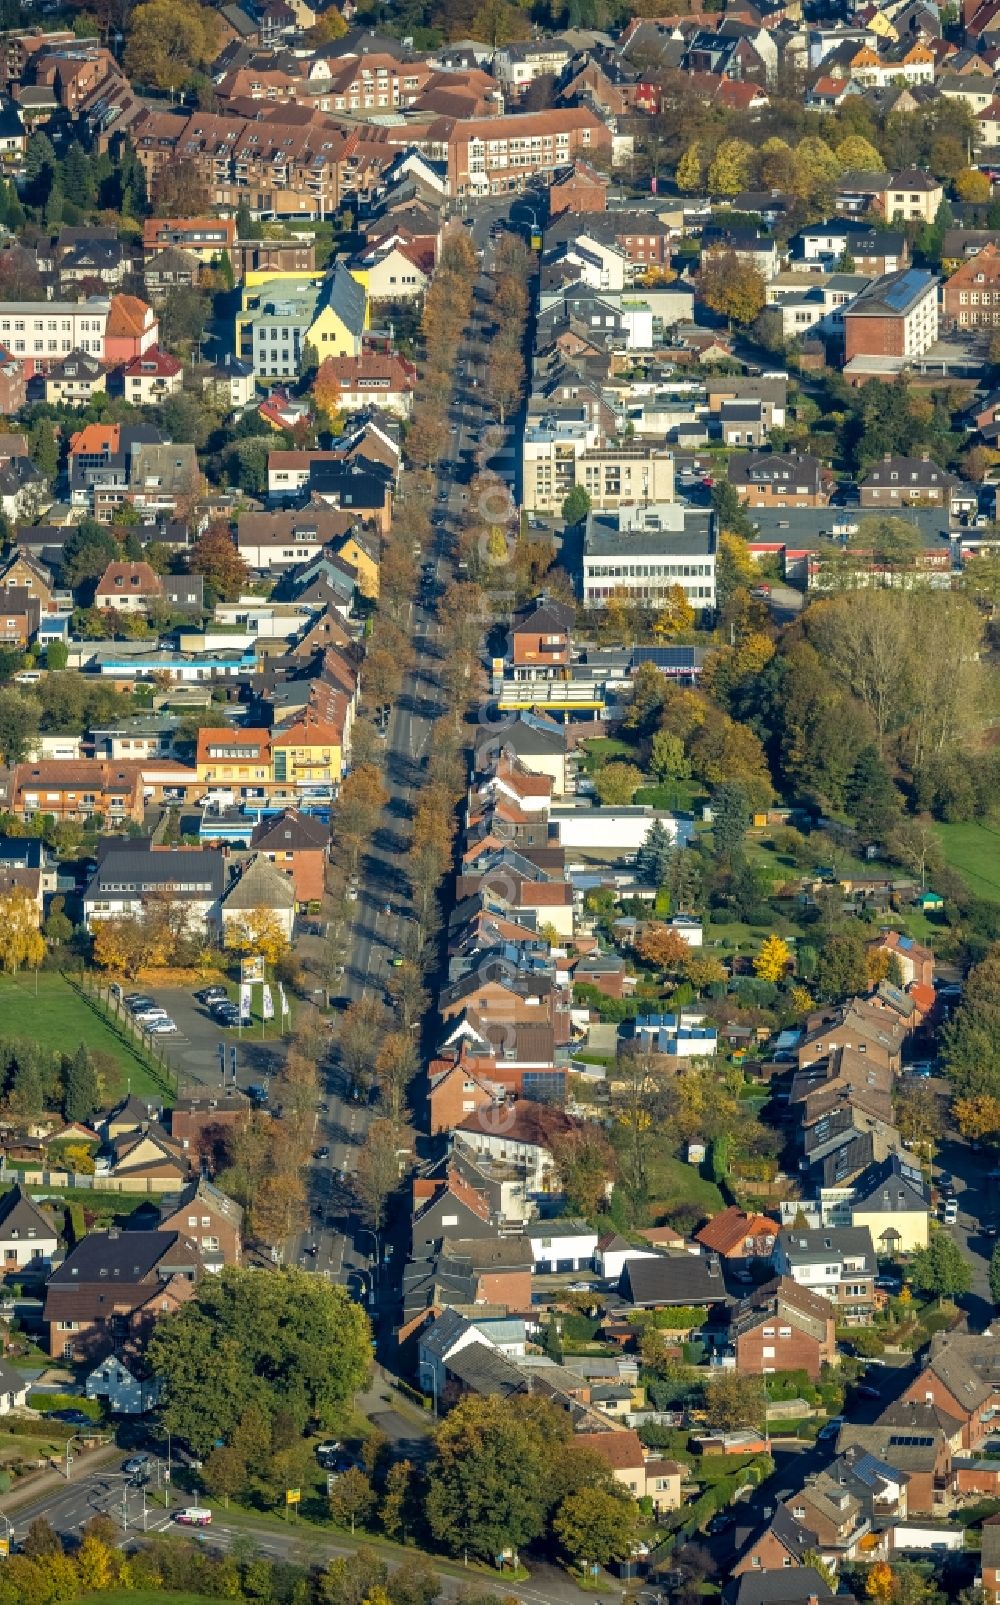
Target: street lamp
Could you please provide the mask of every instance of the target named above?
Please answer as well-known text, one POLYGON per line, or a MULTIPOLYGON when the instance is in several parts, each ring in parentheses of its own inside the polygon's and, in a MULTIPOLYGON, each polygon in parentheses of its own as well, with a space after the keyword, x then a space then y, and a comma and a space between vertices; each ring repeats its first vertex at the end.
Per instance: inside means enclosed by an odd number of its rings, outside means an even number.
POLYGON ((71 1434, 67 1440, 65 1452, 66 1464, 65 1476, 67 1481, 70 1479, 72 1460, 70 1449, 72 1443, 77 1440, 83 1441, 82 1434, 71 1434))
POLYGON ((379 1236, 377 1230, 362 1227, 358 1227, 357 1232, 368 1236, 372 1238, 375 1246, 374 1262, 376 1269, 380 1262, 379 1236))

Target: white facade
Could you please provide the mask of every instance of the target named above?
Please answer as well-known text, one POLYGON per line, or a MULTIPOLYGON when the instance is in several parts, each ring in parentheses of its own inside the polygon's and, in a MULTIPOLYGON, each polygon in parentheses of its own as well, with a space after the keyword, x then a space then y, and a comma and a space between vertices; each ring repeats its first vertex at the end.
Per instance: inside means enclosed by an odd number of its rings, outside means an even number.
POLYGON ((77 349, 102 359, 105 354, 105 335, 110 306, 110 299, 95 297, 82 302, 0 302, 0 344, 19 360, 33 359, 37 362, 52 362, 77 349))
POLYGON ((661 823, 672 841, 685 844, 692 829, 684 820, 663 811, 638 806, 617 808, 560 806, 550 809, 549 822, 554 828, 559 845, 570 849, 587 850, 612 850, 635 853, 641 847, 655 819, 661 823))
POLYGON ((42 1235, 32 1236, 29 1229, 27 1234, 5 1230, 0 1240, 0 1255, 5 1273, 30 1266, 40 1268, 50 1265, 58 1245, 55 1230, 48 1236, 42 1235))
POLYGON ((534 1274, 544 1274, 567 1270, 574 1271, 589 1267, 594 1258, 599 1234, 581 1225, 581 1231, 573 1233, 558 1230, 560 1222, 534 1222, 527 1232, 532 1249, 534 1274))
POLYGON ((624 1247, 610 1247, 605 1250, 596 1250, 594 1256, 594 1266, 599 1275, 606 1280, 618 1280, 621 1276, 625 1264, 632 1260, 661 1258, 654 1250, 629 1246, 624 1247))

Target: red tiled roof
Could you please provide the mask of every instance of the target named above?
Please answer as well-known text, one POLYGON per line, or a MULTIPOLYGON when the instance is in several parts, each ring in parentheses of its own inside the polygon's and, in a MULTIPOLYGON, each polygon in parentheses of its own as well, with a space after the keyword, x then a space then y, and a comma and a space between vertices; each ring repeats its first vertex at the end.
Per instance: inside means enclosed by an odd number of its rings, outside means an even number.
POLYGON ((143 333, 148 326, 152 310, 145 302, 136 297, 125 295, 112 296, 106 328, 106 336, 123 336, 134 337, 143 333))

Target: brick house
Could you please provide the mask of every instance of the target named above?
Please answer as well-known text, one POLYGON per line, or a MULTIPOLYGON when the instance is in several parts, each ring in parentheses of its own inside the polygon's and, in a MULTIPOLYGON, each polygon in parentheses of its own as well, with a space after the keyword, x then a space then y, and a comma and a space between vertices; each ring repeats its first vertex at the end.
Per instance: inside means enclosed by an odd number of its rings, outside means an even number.
POLYGON ((935 1334, 923 1369, 904 1390, 901 1399, 936 1405, 962 1423, 962 1448, 976 1452, 993 1430, 992 1419, 1000 1407, 1000 1364, 998 1360, 996 1339, 987 1339, 976 1334, 956 1332, 935 1334))
POLYGON ((542 665, 560 668, 567 666, 570 661, 572 623, 575 617, 575 609, 564 604, 545 601, 536 606, 515 623, 512 632, 512 656, 515 667, 542 665))
POLYGON ((36 638, 41 620, 41 610, 40 599, 25 587, 10 586, 0 590, 0 645, 23 650, 36 638))
POLYGON ((910 937, 895 931, 883 933, 879 941, 871 945, 875 951, 883 951, 895 957, 900 967, 904 987, 916 983, 925 987, 933 987, 935 972, 935 955, 930 948, 910 937))
POLYGON ((526 1238, 517 1236, 499 1237, 495 1235, 488 1237, 459 1238, 446 1236, 438 1262, 438 1281, 454 1286, 456 1294, 454 1302, 461 1304, 482 1304, 499 1306, 511 1311, 529 1312, 531 1308, 533 1258, 530 1244, 526 1238))
POLYGON ((805 1370, 813 1382, 817 1380, 824 1364, 836 1364, 836 1312, 829 1300, 798 1285, 791 1278, 781 1277, 757 1289, 730 1313, 729 1342, 735 1354, 737 1372, 763 1376, 778 1371, 805 1370))
POLYGON ((942 316, 946 327, 955 328, 1000 325, 1000 251, 995 244, 990 243, 972 257, 962 263, 946 281, 942 290, 942 316))
POLYGON ((779 1504, 769 1522, 754 1535, 732 1564, 731 1575, 737 1577, 749 1572, 779 1570, 803 1565, 803 1555, 817 1548, 816 1534, 796 1520, 786 1506, 779 1504))
POLYGON ((933 274, 921 269, 910 268, 877 280, 863 291, 843 313, 846 363, 857 357, 875 356, 909 359, 922 355, 938 339, 938 285, 933 274))
POLYGON ((246 1121, 250 1107, 246 1095, 238 1088, 230 1086, 222 1090, 179 1099, 170 1113, 170 1134, 184 1151, 199 1154, 212 1145, 217 1135, 235 1130, 246 1121))
POLYGON ((795 453, 732 453, 728 466, 728 478, 744 505, 754 508, 799 507, 823 507, 829 503, 831 483, 830 476, 818 459, 808 455, 795 453))
POLYGON ((907 1035, 906 1027, 884 1011, 861 999, 856 998, 828 1012, 818 1011, 808 1017, 805 1023, 805 1036, 798 1050, 798 1062, 801 1069, 827 1057, 839 1047, 851 1048, 865 1054, 867 1061, 898 1073, 901 1063, 901 1049, 907 1035))
POLYGON ((575 214, 586 213, 601 213, 606 211, 609 180, 584 160, 578 159, 569 166, 554 173, 549 193, 549 214, 552 219, 564 212, 575 214))
POLYGON ((447 163, 448 189, 450 197, 481 196, 521 190, 536 176, 546 177, 578 157, 612 153, 612 133, 606 122, 587 107, 553 109, 481 119, 440 118, 426 129, 424 149, 430 159, 447 163))
POLYGON ((312 816, 288 811, 276 819, 262 820, 253 833, 251 843, 253 850, 262 854, 292 880, 297 901, 301 906, 322 899, 330 839, 328 826, 312 816))
POLYGON ((190 1297, 203 1271, 200 1253, 192 1241, 177 1231, 94 1231, 81 1240, 46 1282, 42 1319, 48 1330, 48 1352, 53 1359, 83 1359, 99 1357, 131 1340, 142 1340, 159 1317, 176 1309, 190 1297))
POLYGON ((206 1270, 217 1270, 223 1265, 239 1265, 242 1254, 242 1207, 223 1193, 204 1177, 199 1177, 180 1192, 163 1199, 160 1204, 160 1230, 181 1233, 199 1247, 206 1270))

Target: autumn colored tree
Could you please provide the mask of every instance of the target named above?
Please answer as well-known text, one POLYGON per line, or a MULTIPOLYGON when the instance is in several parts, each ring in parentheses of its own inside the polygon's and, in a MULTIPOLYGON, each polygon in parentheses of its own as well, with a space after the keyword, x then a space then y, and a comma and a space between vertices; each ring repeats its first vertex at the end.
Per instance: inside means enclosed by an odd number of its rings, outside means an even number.
POLYGON ((402 1119, 407 1090, 418 1069, 418 1057, 412 1033, 406 1030, 389 1032, 383 1039, 374 1062, 375 1077, 382 1103, 390 1119, 397 1122, 402 1119))
POLYGON ((374 764, 358 764, 350 772, 342 783, 331 813, 331 836, 335 850, 344 854, 352 872, 356 869, 360 853, 373 834, 380 814, 389 798, 380 772, 374 764))
POLYGON ((755 152, 753 146, 741 138, 724 139, 717 148, 708 170, 708 189, 714 195, 732 196, 747 187, 755 152))
POLYGON ((679 190, 683 193, 697 193, 701 188, 703 183, 704 165, 702 149, 697 141, 688 146, 678 162, 675 173, 675 181, 679 190))
POLYGON ((94 961, 100 968, 124 975, 131 979, 135 978, 147 960, 148 948, 148 935, 139 919, 122 917, 102 919, 94 923, 92 953, 94 961))
POLYGON ((261 955, 267 964, 275 965, 289 950, 289 939, 276 914, 266 909, 252 909, 225 923, 224 932, 225 946, 235 953, 261 955))
POLYGON ((602 806, 627 806, 631 804, 636 791, 643 781, 642 771, 634 764, 622 761, 614 760, 599 767, 594 777, 594 787, 602 806))
POLYGON ((195 70, 211 61, 218 49, 219 21, 217 13, 193 0, 146 0, 131 13, 124 59, 126 71, 131 79, 164 90, 182 89, 195 70))
POLYGON ((614 1151, 602 1130, 592 1122, 588 1121, 569 1130, 553 1142, 553 1156, 569 1211, 581 1213, 589 1218, 595 1216, 605 1201, 609 1185, 614 1178, 616 1169, 614 1151))
POLYGON ((961 202, 968 204, 985 204, 990 201, 992 192, 991 182, 988 176, 976 168, 968 167, 955 176, 954 186, 957 197, 961 202))
POLYGON ((188 567, 191 572, 203 575, 207 585, 221 601, 234 601, 241 595, 249 580, 249 569, 236 547, 227 524, 216 522, 208 527, 191 549, 188 560, 188 567))
POLYGON ((46 951, 46 942, 39 929, 39 912, 37 904, 24 887, 14 886, 0 896, 0 969, 16 975, 22 967, 37 968, 43 962, 46 951))
POLYGON ((670 972, 676 972, 686 964, 692 954, 689 945, 679 933, 663 923, 652 923, 647 925, 637 938, 635 946, 640 957, 647 963, 659 969, 670 972))
POLYGON ((694 624, 695 614, 683 588, 676 584, 669 588, 666 598, 661 604, 653 622, 653 632, 658 638, 668 639, 692 628, 694 624))
POLYGON ((688 954, 682 966, 682 972, 698 995, 710 986, 725 984, 728 978, 726 968, 718 958, 689 949, 688 954))
POLYGON ((754 971, 759 979, 774 983, 779 982, 786 973, 792 957, 788 944, 779 936, 773 934, 765 938, 758 953, 754 959, 754 971))
POLYGON ((357 1196, 377 1231, 384 1223, 387 1201, 399 1184, 401 1170, 400 1151, 408 1146, 408 1138, 404 1127, 389 1119, 377 1118, 372 1120, 358 1153, 354 1184, 357 1196))
POLYGON ((994 1140, 1000 1132, 1000 1098, 987 1094, 980 1094, 956 1098, 952 1106, 952 1113, 963 1137, 971 1141, 994 1140))
POLYGON ((766 302, 766 288, 761 274, 749 263, 743 261, 733 252, 716 253, 702 266, 699 278, 699 293, 703 301, 713 310, 726 317, 730 324, 737 323, 745 327, 753 323, 763 310, 766 302))

